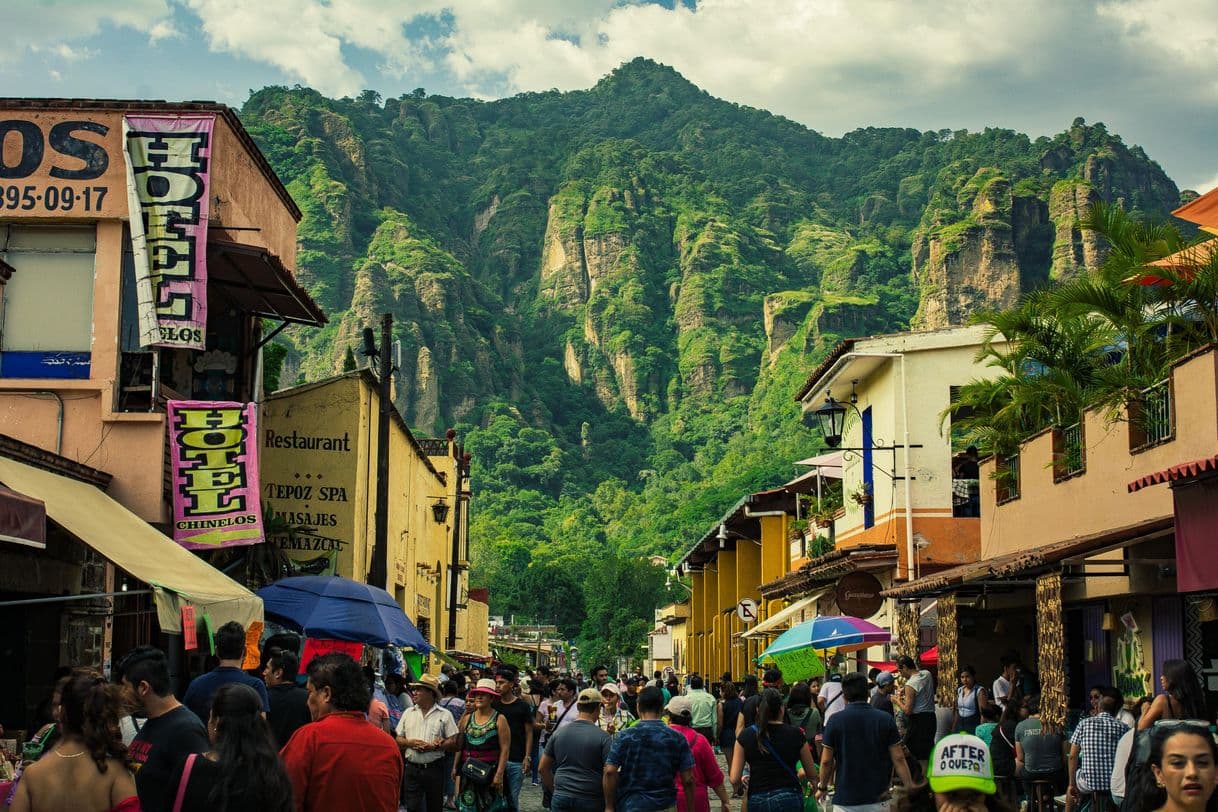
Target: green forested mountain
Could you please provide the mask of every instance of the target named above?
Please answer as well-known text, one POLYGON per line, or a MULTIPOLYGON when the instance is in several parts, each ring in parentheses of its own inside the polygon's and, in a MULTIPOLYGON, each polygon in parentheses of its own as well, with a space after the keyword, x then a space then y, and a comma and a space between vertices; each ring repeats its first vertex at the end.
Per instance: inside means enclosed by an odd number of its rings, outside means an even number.
POLYGON ((965 132, 865 128, 831 139, 781 117, 713 98, 665 66, 638 58, 585 91, 533 93, 487 102, 414 93, 386 101, 371 91, 356 99, 330 100, 309 89, 270 87, 252 94, 241 116, 303 210, 297 274, 333 317, 327 329, 293 335, 283 382, 322 377, 339 370, 361 327, 392 310, 403 353, 397 395, 402 413, 424 435, 455 426, 473 455, 475 580, 491 587, 492 610, 558 620, 568 634, 623 641, 641 636, 664 579, 637 566, 640 555, 670 555, 687 546, 744 493, 789 479, 792 461, 817 450, 817 439, 801 426, 793 396, 810 369, 841 336, 963 323, 978 307, 1012 305, 1021 293, 1099 264, 1104 247, 1076 227, 1078 214, 1100 199, 1159 216, 1178 205, 1180 192, 1155 162, 1102 126, 1077 120, 1056 137, 1034 139, 1006 129, 965 132))

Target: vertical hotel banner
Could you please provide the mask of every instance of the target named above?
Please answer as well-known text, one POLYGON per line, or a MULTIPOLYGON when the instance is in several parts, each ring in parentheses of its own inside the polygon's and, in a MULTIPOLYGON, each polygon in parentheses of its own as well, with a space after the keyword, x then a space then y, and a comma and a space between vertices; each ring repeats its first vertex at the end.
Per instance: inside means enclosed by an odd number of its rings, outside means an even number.
POLYGON ((131 233, 136 272, 136 284, 141 345, 204 349, 207 309, 207 225, 209 210, 209 166, 214 116, 130 117, 125 117, 123 127, 131 233))
POLYGON ((188 549, 207 549, 261 543, 264 539, 260 500, 256 413, 254 404, 227 402, 169 401, 168 407, 173 486, 173 539, 188 549))

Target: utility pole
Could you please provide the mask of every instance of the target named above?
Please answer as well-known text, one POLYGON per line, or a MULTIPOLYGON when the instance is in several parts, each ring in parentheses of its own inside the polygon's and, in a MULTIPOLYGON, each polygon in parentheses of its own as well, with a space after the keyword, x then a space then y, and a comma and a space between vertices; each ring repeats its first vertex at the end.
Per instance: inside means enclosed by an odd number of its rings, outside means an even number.
POLYGON ((381 336, 379 350, 375 350, 372 344, 372 328, 364 328, 365 353, 376 356, 379 361, 379 408, 377 434, 377 475, 375 497, 375 530, 374 543, 368 577, 368 584, 388 590, 389 581, 387 568, 388 550, 389 465, 389 428, 392 405, 392 357, 391 350, 393 317, 391 313, 384 313, 381 322, 381 336))

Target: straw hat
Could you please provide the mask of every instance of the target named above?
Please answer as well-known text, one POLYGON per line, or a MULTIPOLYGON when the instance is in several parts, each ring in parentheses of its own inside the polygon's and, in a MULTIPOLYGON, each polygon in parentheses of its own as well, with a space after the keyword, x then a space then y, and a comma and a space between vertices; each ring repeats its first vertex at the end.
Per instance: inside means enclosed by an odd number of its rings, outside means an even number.
POLYGON ((479 693, 483 693, 491 695, 495 697, 499 697, 500 693, 493 679, 482 678, 478 680, 475 686, 469 689, 468 694, 471 695, 479 693))
POLYGON ((418 681, 410 683, 410 687, 415 688, 424 688, 430 690, 435 697, 439 698, 441 692, 438 678, 430 674, 425 674, 420 677, 418 681))

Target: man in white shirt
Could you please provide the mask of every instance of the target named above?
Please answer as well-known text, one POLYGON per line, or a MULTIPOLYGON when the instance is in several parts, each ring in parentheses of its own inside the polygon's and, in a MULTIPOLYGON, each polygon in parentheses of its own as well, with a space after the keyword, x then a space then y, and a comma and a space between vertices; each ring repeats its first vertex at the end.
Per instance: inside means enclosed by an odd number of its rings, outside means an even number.
POLYGON ((816 699, 821 711, 823 723, 827 724, 830 718, 846 706, 842 689, 842 676, 834 673, 821 687, 816 699))
POLYGON ((410 686, 415 690, 415 705, 405 710, 396 728, 396 740, 403 753, 405 762, 402 792, 402 801, 409 812, 442 812, 445 786, 444 756, 446 751, 456 750, 458 740, 458 729, 452 713, 437 704, 440 693, 440 682, 434 675, 426 674, 410 686))
POLYGON ((1002 673, 994 680, 991 698, 1000 708, 1005 709, 1007 700, 1010 695, 1013 683, 1017 674, 1017 661, 1008 655, 1001 658, 1002 673))

